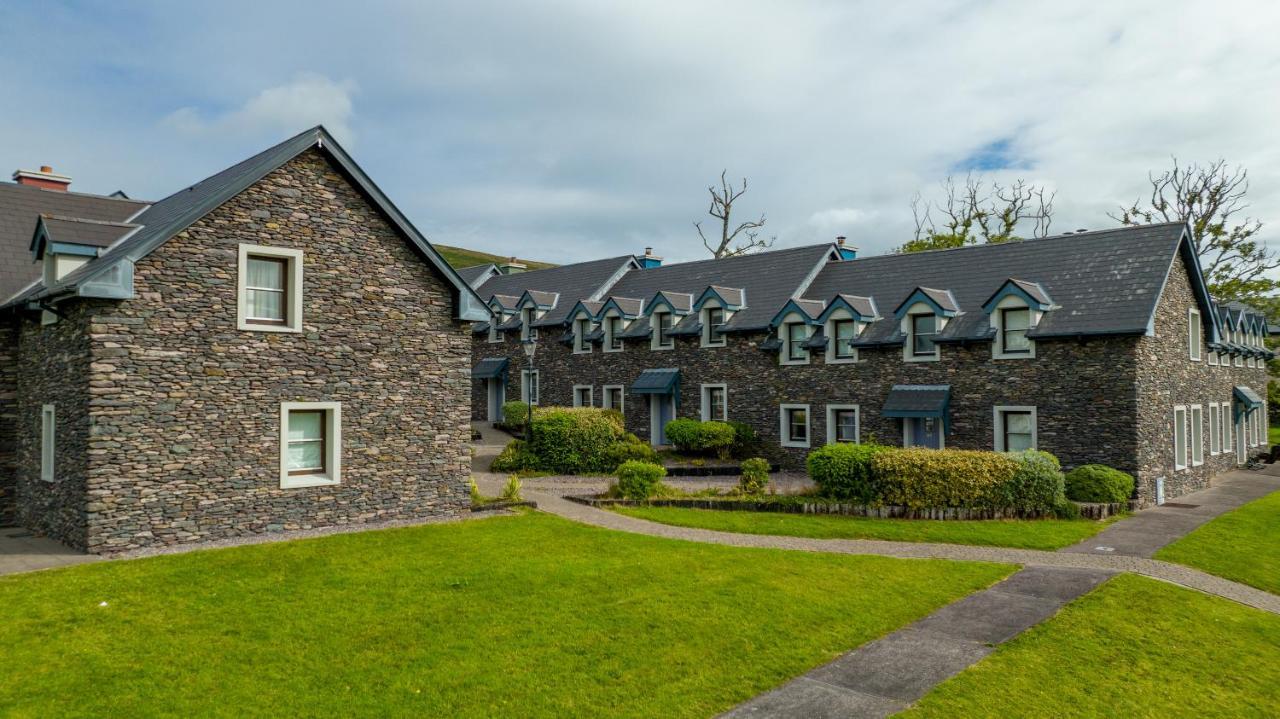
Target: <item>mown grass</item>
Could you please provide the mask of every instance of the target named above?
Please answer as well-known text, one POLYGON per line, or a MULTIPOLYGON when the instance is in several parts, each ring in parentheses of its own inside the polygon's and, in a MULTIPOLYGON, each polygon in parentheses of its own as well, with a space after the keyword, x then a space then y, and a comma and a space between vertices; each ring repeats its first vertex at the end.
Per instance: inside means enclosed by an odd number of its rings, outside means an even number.
POLYGON ((939 520, 887 519, 833 515, 815 515, 660 507, 619 507, 614 510, 630 516, 665 524, 750 534, 778 535, 817 538, 875 539, 916 542, 933 542, 1053 550, 1079 542, 1100 531, 1114 519, 1099 522, 1086 520, 939 520))
POLYGON ((389 530, 115 562, 0 578, 0 714, 7 716, 434 716, 467 717, 512 716, 710 716, 997 580, 1013 569, 1007 565, 902 560, 725 547, 645 537, 578 525, 547 515, 531 513, 453 524, 389 530))
POLYGON ((1280 625, 1278 616, 1165 583, 1132 575, 1120 575, 1063 609, 1057 616, 1000 646, 992 655, 932 690, 905 717, 1243 717, 1272 717, 1280 715, 1280 625))
POLYGON ((1222 515, 1201 526, 1184 537, 1156 552, 1155 558, 1195 567, 1204 571, 1275 593, 1280 593, 1280 492, 1275 492, 1222 515))
MULTIPOLYGON (((452 267, 462 268, 491 263, 500 265, 508 260, 508 257, 464 248, 433 244, 435 248, 452 267)), ((541 269, 556 266, 549 263, 530 261, 520 257, 520 262, 526 265, 529 270, 541 269)))

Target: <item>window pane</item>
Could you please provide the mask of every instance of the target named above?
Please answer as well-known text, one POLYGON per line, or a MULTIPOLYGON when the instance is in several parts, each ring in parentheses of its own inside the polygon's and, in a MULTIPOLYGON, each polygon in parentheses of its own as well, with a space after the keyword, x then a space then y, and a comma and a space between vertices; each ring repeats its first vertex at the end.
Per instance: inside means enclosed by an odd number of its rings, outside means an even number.
POLYGON ((836 413, 836 440, 839 442, 852 442, 856 441, 856 414, 854 410, 838 410, 836 413))
POLYGON ((936 331, 936 317, 931 314, 928 315, 912 315, 913 353, 918 354, 933 354, 935 346, 932 338, 936 331))
POLYGON ((1003 325, 1006 330, 1024 330, 1029 329, 1030 323, 1030 313, 1029 309, 1007 309, 1003 311, 1003 325))
POLYGON ((798 441, 803 441, 807 439, 807 412, 802 409, 790 409, 789 413, 790 439, 798 441))
POLYGON ((1009 412, 1005 414, 1005 420, 1007 431, 1014 433, 1021 433, 1030 434, 1032 427, 1031 414, 1024 412, 1009 412))
POLYGON ((854 320, 840 320, 835 322, 834 326, 835 336, 835 353, 837 357, 850 357, 853 353, 853 348, 851 344, 856 335, 856 326, 854 320))
POLYGON ((246 310, 248 318, 259 319, 284 320, 284 292, 269 290, 247 289, 246 294, 247 306, 246 310))
POLYGON ((323 469, 323 443, 318 441, 305 441, 303 442, 290 442, 288 449, 288 469, 291 471, 309 469, 323 469))
POLYGON ((803 359, 806 355, 806 351, 802 344, 807 338, 807 334, 805 325, 798 323, 787 324, 788 350, 788 359, 803 359))
POLYGON ((322 439, 323 425, 323 417, 320 411, 291 411, 288 416, 288 438, 291 442, 297 440, 317 440, 322 439))
POLYGON ((282 260, 249 257, 247 261, 247 277, 245 283, 247 287, 283 290, 285 286, 285 275, 286 261, 282 260))

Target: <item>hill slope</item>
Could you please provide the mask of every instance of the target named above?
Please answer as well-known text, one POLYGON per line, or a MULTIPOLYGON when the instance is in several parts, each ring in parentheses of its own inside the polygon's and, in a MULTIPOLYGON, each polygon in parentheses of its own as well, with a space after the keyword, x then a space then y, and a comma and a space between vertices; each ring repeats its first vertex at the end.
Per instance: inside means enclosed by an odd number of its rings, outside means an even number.
MULTIPOLYGON (((454 268, 461 268, 490 263, 501 264, 510 258, 472 250, 444 245, 432 244, 454 268)), ((521 258, 520 262, 527 265, 530 270, 546 268, 556 266, 549 263, 537 262, 521 258)))

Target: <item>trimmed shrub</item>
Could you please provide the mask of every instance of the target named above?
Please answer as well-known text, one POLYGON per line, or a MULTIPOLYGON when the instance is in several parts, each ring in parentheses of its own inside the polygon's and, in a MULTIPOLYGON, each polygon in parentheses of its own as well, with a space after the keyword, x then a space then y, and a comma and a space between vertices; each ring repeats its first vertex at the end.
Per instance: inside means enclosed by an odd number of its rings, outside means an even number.
POLYGON ((1003 491, 999 506, 1028 511, 1051 511, 1064 500, 1064 479, 1060 469, 1060 464, 1056 457, 1050 453, 1036 450, 1026 450, 1021 452, 1007 454, 1019 464, 1013 477, 1003 491))
POLYGON ((523 427, 528 419, 529 405, 521 401, 508 401, 503 404, 502 409, 503 425, 510 427, 523 427))
POLYGON ((618 479, 617 486, 623 497, 635 500, 645 500, 652 496, 660 483, 661 479, 666 476, 666 469, 660 465, 637 461, 627 461, 617 468, 616 475, 618 479))
POLYGON ((538 469, 561 474, 606 473, 613 471, 617 465, 610 465, 609 448, 623 439, 624 431, 616 412, 597 408, 557 408, 540 408, 534 415, 531 449, 537 460, 538 469))
POLYGON ((524 440, 512 440, 493 461, 490 468, 492 472, 507 473, 538 469, 538 459, 524 440))
POLYGON ((608 463, 612 465, 610 471, 614 470, 620 465, 628 461, 641 461, 655 464, 659 462, 658 453, 649 445, 638 442, 621 441, 610 445, 604 453, 608 463))
POLYGON ((667 441, 681 450, 692 449, 697 440, 699 421, 688 418, 678 418, 670 421, 664 426, 664 431, 667 441))
POLYGON ((760 441, 754 428, 747 423, 735 421, 728 421, 729 426, 734 430, 734 439, 729 448, 729 455, 736 458, 745 458, 752 457, 758 454, 760 449, 760 441))
POLYGON ((768 486, 770 465, 769 461, 763 458, 750 458, 742 461, 740 467, 741 471, 740 482, 740 490, 746 494, 756 494, 763 493, 768 486))
POLYGON ((818 487, 822 495, 839 500, 850 500, 865 504, 880 504, 883 500, 883 488, 873 472, 872 458, 876 455, 891 449, 880 445, 866 444, 837 443, 824 446, 810 453, 807 458, 808 474, 818 487))
POLYGON ((1076 520, 1081 519, 1081 511, 1079 506, 1072 501, 1064 499, 1054 507, 1053 513, 1057 519, 1076 520))
POLYGON ((1133 476, 1105 465, 1097 464, 1087 464, 1074 469, 1065 476, 1065 496, 1071 500, 1083 502, 1116 503, 1127 502, 1134 491, 1135 483, 1133 476))
POLYGON ((700 453, 722 452, 733 445, 736 434, 734 428, 726 422, 710 421, 702 422, 687 418, 680 418, 668 422, 664 429, 668 441, 682 451, 700 453))
POLYGON ((883 503, 914 508, 939 507, 1006 507, 1008 488, 1020 464, 1010 455, 987 451, 908 448, 874 452, 871 457, 871 475, 883 488, 883 503))

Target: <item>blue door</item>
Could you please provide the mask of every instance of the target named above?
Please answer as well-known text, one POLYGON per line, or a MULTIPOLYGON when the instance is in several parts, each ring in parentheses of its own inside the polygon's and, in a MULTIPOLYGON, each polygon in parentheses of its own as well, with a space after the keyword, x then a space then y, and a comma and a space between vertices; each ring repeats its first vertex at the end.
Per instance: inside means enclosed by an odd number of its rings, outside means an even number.
POLYGON ((941 422, 938 418, 928 417, 923 418, 917 417, 904 419, 907 424, 906 434, 907 446, 916 446, 937 449, 941 448, 941 422))
POLYGON ((674 394, 650 394, 651 444, 655 446, 667 444, 665 433, 665 425, 675 417, 674 394))

